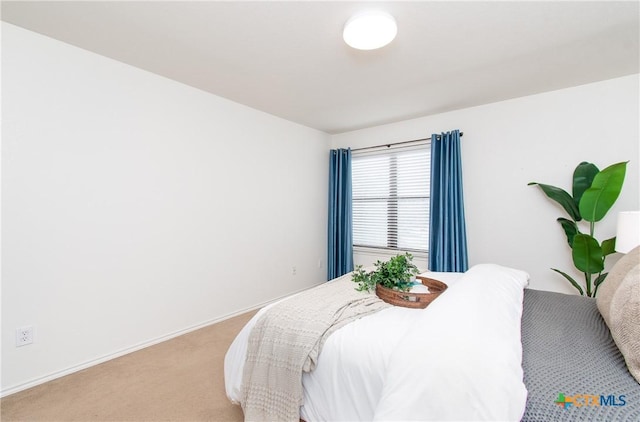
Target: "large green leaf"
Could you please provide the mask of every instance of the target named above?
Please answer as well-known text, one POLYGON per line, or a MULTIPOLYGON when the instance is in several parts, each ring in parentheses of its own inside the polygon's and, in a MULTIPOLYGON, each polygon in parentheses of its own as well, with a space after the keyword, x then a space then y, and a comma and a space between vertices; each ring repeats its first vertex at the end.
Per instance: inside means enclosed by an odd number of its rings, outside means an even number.
POLYGON ((597 173, 593 180, 591 187, 585 191, 579 203, 579 214, 586 220, 592 222, 600 221, 606 214, 616 201, 621 191, 625 176, 627 162, 621 162, 610 166, 597 173))
POLYGON ((573 175, 573 180, 572 193, 575 204, 578 205, 583 194, 587 189, 591 187, 594 178, 599 171, 599 170, 594 164, 586 162, 582 162, 575 168, 573 175))
POLYGON ((547 196, 562 206, 569 215, 574 221, 580 221, 581 219, 580 213, 578 208, 575 202, 569 193, 560 188, 555 187, 550 185, 543 184, 535 182, 532 182, 527 185, 538 185, 547 196))
POLYGON ((612 237, 614 238, 607 239, 603 241, 601 245, 602 251, 603 256, 607 256, 611 254, 615 253, 615 247, 616 237, 612 237))
POLYGON ((580 285, 570 276, 567 274, 557 269, 552 268, 553 271, 555 271, 560 274, 564 277, 579 291, 580 295, 584 295, 584 292, 580 285))
POLYGON ((587 274, 593 274, 600 273, 604 268, 602 250, 597 240, 589 235, 579 233, 574 236, 572 251, 572 255, 574 264, 577 269, 587 274))
POLYGON ((558 218, 557 220, 561 225, 565 232, 569 246, 572 247, 573 241, 574 236, 579 232, 577 225, 574 221, 563 218, 558 218))

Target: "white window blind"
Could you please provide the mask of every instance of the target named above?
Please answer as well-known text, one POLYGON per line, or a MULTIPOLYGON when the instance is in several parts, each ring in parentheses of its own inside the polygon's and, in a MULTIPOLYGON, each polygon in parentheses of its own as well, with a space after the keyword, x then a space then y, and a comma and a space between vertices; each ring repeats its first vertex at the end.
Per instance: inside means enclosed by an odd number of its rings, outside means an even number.
POLYGON ((426 252, 428 248, 430 169, 430 144, 424 144, 417 147, 392 149, 379 152, 354 153, 352 157, 353 245, 359 246, 409 251, 426 252))

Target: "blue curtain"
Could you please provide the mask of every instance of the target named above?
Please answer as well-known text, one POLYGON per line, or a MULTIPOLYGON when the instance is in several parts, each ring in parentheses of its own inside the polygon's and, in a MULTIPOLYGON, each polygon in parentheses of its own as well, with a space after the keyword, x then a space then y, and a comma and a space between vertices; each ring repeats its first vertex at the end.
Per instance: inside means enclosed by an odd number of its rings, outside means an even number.
POLYGON ((462 174, 460 146, 460 134, 457 129, 451 132, 431 135, 431 179, 429 261, 429 267, 430 271, 453 272, 465 272, 468 268, 468 261, 465 219, 463 197, 462 174))
POLYGON ((352 219, 352 187, 351 164, 351 149, 346 149, 330 150, 329 190, 328 229, 328 280, 338 277, 353 270, 352 219))

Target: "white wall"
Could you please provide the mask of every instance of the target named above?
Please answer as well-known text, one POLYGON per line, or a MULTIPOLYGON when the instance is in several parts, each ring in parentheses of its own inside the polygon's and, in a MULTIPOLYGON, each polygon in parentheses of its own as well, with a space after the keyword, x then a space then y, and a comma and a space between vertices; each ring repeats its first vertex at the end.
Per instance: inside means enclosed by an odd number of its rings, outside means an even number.
MULTIPOLYGON (((531 288, 572 293, 576 292, 571 285, 548 268, 556 268, 569 272, 573 269, 566 238, 555 219, 565 212, 545 197, 537 187, 526 186, 529 181, 543 182, 571 190, 572 171, 580 161, 591 161, 601 169, 616 162, 630 160, 622 193, 613 209, 596 228, 596 238, 602 240, 614 236, 617 211, 640 209, 639 188, 639 75, 626 77, 402 122, 332 136, 333 147, 360 147, 428 137, 433 133, 458 129, 463 131, 462 145, 465 203, 470 264, 492 262, 523 269, 531 274, 531 288)), ((371 261, 371 256, 355 256, 356 262, 371 261)), ((608 258, 608 267, 619 258, 617 254, 608 258)))
POLYGON ((326 280, 326 211, 329 135, 275 117, 2 22, 2 391, 3 395, 157 341, 326 280), (15 328, 34 325, 35 344, 15 348, 15 328))

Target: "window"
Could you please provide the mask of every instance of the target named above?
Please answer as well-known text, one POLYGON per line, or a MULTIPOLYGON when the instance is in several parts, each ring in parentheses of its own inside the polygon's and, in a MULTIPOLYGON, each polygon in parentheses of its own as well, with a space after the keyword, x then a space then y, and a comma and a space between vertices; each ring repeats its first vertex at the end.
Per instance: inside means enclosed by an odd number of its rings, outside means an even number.
POLYGON ((428 248, 430 169, 430 144, 401 148, 377 152, 355 152, 352 158, 353 244, 358 246, 408 251, 426 252, 428 248))

